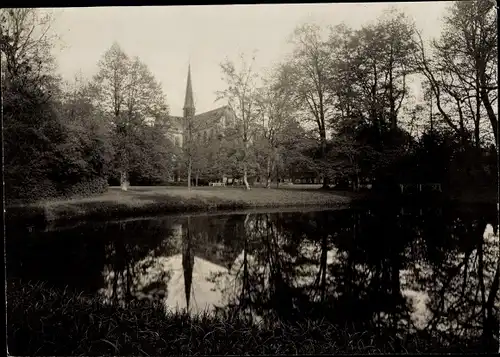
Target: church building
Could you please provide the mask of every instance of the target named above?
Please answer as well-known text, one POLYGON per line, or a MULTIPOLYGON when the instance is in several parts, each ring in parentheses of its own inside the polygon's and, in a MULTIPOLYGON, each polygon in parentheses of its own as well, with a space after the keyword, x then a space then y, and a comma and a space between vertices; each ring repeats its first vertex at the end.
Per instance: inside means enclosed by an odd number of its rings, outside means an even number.
MULTIPOLYGON (((191 122, 192 133, 194 142, 206 142, 212 140, 219 133, 227 127, 234 124, 235 117, 231 109, 227 106, 223 106, 200 114, 196 114, 191 77, 190 64, 188 68, 187 80, 183 112, 183 116, 170 116, 170 125, 169 135, 176 147, 183 148, 185 144, 187 135, 187 124, 191 122)), ((181 179, 179 170, 177 170, 174 181, 180 181, 181 179)))

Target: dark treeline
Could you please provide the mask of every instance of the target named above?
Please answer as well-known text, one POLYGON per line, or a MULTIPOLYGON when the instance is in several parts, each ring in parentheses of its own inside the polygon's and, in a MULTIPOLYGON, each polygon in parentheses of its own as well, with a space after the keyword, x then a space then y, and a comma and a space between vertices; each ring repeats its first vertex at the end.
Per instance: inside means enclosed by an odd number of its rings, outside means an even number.
POLYGON ((104 191, 108 184, 163 184, 171 179, 173 171, 181 168, 183 177, 189 177, 192 171, 205 181, 225 175, 243 179, 248 189, 252 182, 261 181, 270 187, 272 181, 307 180, 358 190, 366 183, 382 188, 399 183, 438 182, 451 193, 482 187, 492 189, 496 188, 497 107, 497 24, 494 3, 488 0, 452 2, 443 20, 441 33, 430 39, 422 39, 419 30, 405 14, 390 9, 374 22, 355 30, 341 24, 327 30, 314 25, 299 26, 292 35, 293 53, 261 78, 252 69, 252 63, 243 59, 238 66, 229 60, 220 65, 227 87, 217 94, 234 113, 234 124, 226 128, 226 135, 216 135, 210 143, 184 138, 183 151, 175 148, 168 136, 169 118, 168 107, 160 85, 144 63, 138 57, 130 58, 115 42, 98 63, 98 73, 89 80, 78 78, 72 84, 64 83, 57 74, 51 51, 57 40, 50 35, 51 19, 36 9, 3 9, 1 21, 3 92, 4 103, 6 190, 8 199, 31 200, 57 196, 87 195, 104 191))
POLYGON ((328 37, 322 36, 323 29, 309 25, 298 28, 294 34, 295 54, 282 68, 293 84, 292 97, 305 118, 310 118, 320 144, 315 161, 317 173, 331 180, 349 180, 355 190, 365 178, 374 183, 437 182, 457 191, 475 185, 495 187, 497 113, 493 106, 497 99, 497 24, 493 2, 480 0, 472 2, 458 2, 451 5, 444 19, 441 35, 425 43, 416 27, 404 14, 390 10, 372 24, 353 30, 343 25, 332 28, 328 37), (421 94, 419 99, 414 88, 419 86, 421 94))
POLYGON ((116 43, 104 54, 98 65, 99 69, 97 75, 87 81, 77 76, 72 83, 66 83, 57 75, 53 57, 51 52, 56 43, 50 28, 52 20, 49 14, 37 9, 2 9, 0 25, 2 64, 2 90, 3 98, 6 196, 8 200, 35 200, 53 197, 85 196, 106 191, 109 181, 128 180, 129 175, 133 181, 150 183, 164 180, 170 173, 171 143, 165 138, 164 131, 167 122, 168 108, 159 84, 155 80, 146 65, 137 58, 129 58, 116 43))
POLYGON ((355 190, 367 181, 381 187, 396 183, 434 182, 456 191, 473 186, 495 188, 497 124, 497 23, 493 2, 486 0, 458 2, 451 4, 442 22, 442 32, 429 39, 423 40, 418 29, 406 15, 393 9, 389 10, 374 22, 355 30, 341 24, 327 29, 308 24, 298 27, 292 35, 293 51, 289 58, 278 65, 259 88, 252 80, 250 66, 243 61, 238 70, 230 61, 221 67, 230 87, 221 95, 227 98, 243 128, 240 146, 241 170, 244 175, 270 179, 303 179, 323 181, 323 185, 342 184, 355 190))

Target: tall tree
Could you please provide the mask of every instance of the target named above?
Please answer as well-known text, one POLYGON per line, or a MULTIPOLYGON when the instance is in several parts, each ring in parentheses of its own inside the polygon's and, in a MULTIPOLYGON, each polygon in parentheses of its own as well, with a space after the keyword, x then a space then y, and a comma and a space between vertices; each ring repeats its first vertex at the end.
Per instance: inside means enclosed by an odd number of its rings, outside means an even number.
POLYGON ((239 140, 241 144, 243 173, 243 179, 246 189, 250 191, 250 186, 248 182, 248 174, 251 157, 251 142, 253 141, 255 132, 257 88, 257 76, 253 69, 253 65, 255 60, 255 56, 253 56, 249 64, 243 55, 240 56, 240 68, 236 67, 233 62, 227 60, 221 64, 222 73, 227 86, 225 90, 218 92, 218 99, 224 99, 228 101, 228 104, 235 116, 236 124, 238 131, 239 140))
POLYGON ((63 180, 70 181, 99 181, 103 188, 107 187, 107 180, 109 175, 111 159, 113 154, 109 133, 109 127, 102 112, 92 104, 93 88, 82 77, 76 77, 74 83, 69 83, 60 102, 60 112, 67 137, 66 141, 58 147, 59 170, 63 180))
POLYGON ((9 9, 0 9, 0 36, 2 40, 2 51, 5 61, 5 70, 11 78, 15 78, 23 81, 23 86, 28 90, 28 86, 36 85, 40 88, 48 90, 52 89, 57 82, 57 78, 54 74, 55 68, 55 60, 51 53, 57 38, 51 30, 54 15, 50 12, 32 8, 11 8, 9 9))
POLYGON ((114 135, 115 157, 115 165, 120 174, 121 189, 126 190, 129 183, 129 175, 131 170, 140 170, 145 157, 149 157, 144 152, 151 149, 144 146, 148 136, 149 126, 158 121, 164 121, 169 111, 161 87, 145 64, 140 61, 137 57, 130 59, 116 42, 105 54, 99 63, 99 71, 94 80, 97 95, 96 101, 103 112, 107 113, 112 125, 114 135))
POLYGON ((123 190, 127 190, 128 182, 129 158, 126 148, 128 122, 124 114, 125 100, 127 89, 127 81, 129 73, 130 63, 129 58, 117 43, 114 43, 99 62, 99 72, 94 78, 97 89, 99 105, 111 118, 111 122, 115 133, 115 154, 118 160, 117 166, 120 172, 120 183, 123 190))
POLYGON ((482 117, 487 116, 495 142, 498 143, 497 132, 498 118, 493 107, 498 95, 497 70, 498 57, 497 36, 497 23, 494 3, 488 0, 458 1, 450 6, 444 21, 444 28, 439 39, 432 42, 432 56, 428 55, 425 50, 423 40, 419 40, 419 59, 420 69, 430 83, 436 99, 437 107, 444 121, 461 137, 464 145, 471 141, 478 147, 481 145, 482 117))
POLYGON ((53 71, 54 67, 47 65, 54 62, 50 52, 53 45, 52 39, 47 34, 51 24, 50 18, 43 18, 39 9, 0 9, 0 53, 2 60, 2 85, 4 119, 5 177, 7 192, 7 198, 38 199, 57 195, 56 183, 52 180, 57 166, 54 161, 58 144, 64 142, 64 129, 58 117, 57 106, 49 91, 58 91, 59 80, 53 71))
POLYGON ((354 110, 356 115, 362 115, 373 125, 381 129, 384 123, 394 132, 398 127, 398 115, 408 94, 407 79, 414 71, 412 63, 412 55, 414 51, 414 37, 415 31, 413 25, 404 14, 391 10, 384 14, 376 23, 366 26, 355 32, 344 30, 343 38, 338 39, 339 30, 332 34, 330 42, 331 46, 339 47, 340 56, 335 61, 333 78, 336 85, 335 91, 339 97, 340 111, 352 116, 354 110))
POLYGON ((388 117, 391 130, 394 131, 398 128, 398 114, 408 93, 407 83, 409 75, 415 72, 411 59, 415 49, 415 29, 413 25, 404 13, 391 9, 380 20, 377 24, 377 32, 382 35, 380 47, 382 61, 382 72, 387 79, 383 82, 385 104, 388 106, 388 117))
POLYGON ((359 185, 361 170, 367 176, 373 176, 375 167, 380 172, 389 173, 388 167, 394 164, 405 152, 407 141, 399 125, 401 111, 409 97, 408 78, 415 70, 411 60, 414 49, 414 26, 402 13, 390 10, 374 23, 354 31, 343 25, 332 27, 328 43, 331 56, 328 87, 332 97, 332 110, 329 125, 333 132, 331 150, 328 155, 333 173, 337 176, 349 176, 356 189, 359 185))
POLYGON ((157 82, 150 70, 138 57, 134 57, 130 63, 125 95, 125 104, 127 112, 127 116, 131 118, 135 116, 139 116, 144 120, 162 120, 168 112, 168 108, 163 91, 159 82, 157 82))
MULTIPOLYGON (((329 74, 331 63, 331 52, 327 45, 327 41, 322 38, 320 26, 311 25, 304 25, 298 27, 294 32, 292 38, 292 42, 295 46, 293 54, 286 64, 287 75, 290 76, 290 83, 294 83, 294 98, 298 107, 305 113, 304 117, 314 122, 315 124, 320 143, 322 161, 325 159, 327 150, 327 132, 328 120, 332 111, 332 104, 333 98, 329 86, 329 74)), ((329 182, 328 174, 325 166, 323 170, 323 187, 329 187, 329 182)))
MULTIPOLYGON (((283 153, 285 144, 294 139, 295 134, 297 134, 298 124, 293 116, 295 109, 290 95, 292 86, 284 72, 278 70, 271 74, 270 78, 266 79, 263 87, 259 88, 257 99, 258 124, 260 129, 260 133, 258 141, 257 150, 264 157, 266 178, 266 187, 270 189, 271 177, 272 173, 279 163, 279 158, 283 153)), ((276 180, 278 185, 278 176, 276 180)))

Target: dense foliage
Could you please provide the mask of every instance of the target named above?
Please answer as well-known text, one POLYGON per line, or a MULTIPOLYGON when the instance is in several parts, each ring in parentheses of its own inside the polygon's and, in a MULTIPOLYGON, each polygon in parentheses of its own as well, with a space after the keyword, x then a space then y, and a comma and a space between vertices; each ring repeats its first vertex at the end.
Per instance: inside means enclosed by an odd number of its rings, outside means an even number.
POLYGON ((87 196, 107 191, 108 182, 123 175, 134 183, 153 183, 164 182, 170 173, 171 143, 165 136, 168 112, 164 97, 159 86, 145 65, 137 58, 130 60, 116 43, 107 51, 99 65, 99 74, 89 82, 77 77, 73 83, 65 83, 57 76, 51 51, 55 43, 50 31, 51 17, 43 16, 37 9, 2 9, 1 14, 2 86, 3 104, 6 196, 8 200, 32 201, 57 197, 87 196), (119 104, 113 102, 113 98, 118 98, 119 104), (116 62, 123 67, 115 67, 116 62))
POLYGON ((438 183, 452 190, 459 191, 475 185, 495 187, 497 112, 493 109, 497 99, 497 35, 494 3, 487 0, 452 3, 444 19, 442 32, 437 38, 423 41, 417 28, 406 15, 393 9, 389 10, 373 23, 356 30, 340 25, 330 28, 329 35, 319 26, 308 24, 297 27, 292 36, 293 52, 264 82, 263 89, 248 88, 252 75, 243 61, 239 72, 232 63, 221 65, 229 88, 223 93, 228 100, 235 102, 236 116, 243 136, 249 136, 250 147, 242 146, 247 153, 258 153, 244 156, 246 166, 255 168, 250 174, 276 179, 312 178, 322 181, 324 187, 345 183, 356 191, 365 182, 371 182, 376 187, 387 187, 399 183, 438 183), (288 136, 295 139, 293 147, 279 141, 288 136), (298 123, 302 133, 290 131, 292 122, 298 123), (281 163, 282 170, 272 169, 281 163))
POLYGON ((472 187, 496 188, 497 136, 497 29, 494 4, 487 0, 452 3, 444 19, 442 33, 434 39, 423 40, 414 24, 405 14, 391 9, 374 22, 355 30, 341 24, 328 30, 309 24, 299 26, 292 34, 293 49, 290 55, 264 76, 258 76, 251 61, 242 58, 238 63, 227 60, 220 65, 227 87, 217 95, 231 111, 234 120, 202 139, 195 137, 196 123, 186 122, 182 149, 175 148, 168 136, 169 116, 167 103, 160 84, 140 58, 130 58, 116 42, 99 61, 97 74, 90 79, 77 78, 72 84, 64 83, 57 75, 51 51, 56 39, 49 36, 50 19, 34 9, 2 9, 1 33, 5 139, 5 176, 8 198, 28 200, 59 196, 87 195, 104 191, 108 182, 126 189, 128 185, 156 185, 171 181, 175 173, 201 184, 227 177, 241 180, 247 188, 259 181, 269 187, 284 180, 322 183, 325 188, 334 186, 358 190, 367 182, 384 189, 400 183, 438 183, 451 191, 460 191, 472 187))

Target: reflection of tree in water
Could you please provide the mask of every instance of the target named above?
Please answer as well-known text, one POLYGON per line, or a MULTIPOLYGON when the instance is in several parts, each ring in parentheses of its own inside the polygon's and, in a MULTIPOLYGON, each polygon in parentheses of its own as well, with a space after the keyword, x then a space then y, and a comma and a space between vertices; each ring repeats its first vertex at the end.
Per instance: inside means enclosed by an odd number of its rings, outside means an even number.
POLYGON ((227 250, 225 264, 229 270, 225 272, 211 275, 210 279, 215 285, 215 289, 219 291, 221 298, 220 304, 216 308, 216 312, 221 313, 229 311, 245 316, 252 320, 256 313, 248 308, 254 305, 252 299, 254 287, 258 286, 250 280, 258 276, 260 272, 261 268, 260 264, 255 264, 255 257, 248 253, 255 248, 249 240, 246 232, 253 229, 257 229, 249 219, 250 215, 245 215, 234 215, 227 221, 223 230, 223 238, 226 243, 231 243, 231 248, 227 250), (260 271, 249 271, 255 268, 260 271))
POLYGON ((498 237, 481 238, 487 222, 494 222, 494 217, 481 216, 483 211, 459 212, 446 209, 404 209, 386 207, 382 209, 325 212, 305 214, 253 214, 247 219, 245 240, 246 248, 239 262, 241 274, 234 277, 239 280, 240 294, 227 309, 251 307, 255 313, 271 323, 277 314, 281 319, 294 320, 304 318, 325 318, 340 326, 352 326, 357 330, 368 329, 386 336, 397 334, 403 336, 409 333, 427 333, 439 338, 445 344, 465 343, 469 340, 480 341, 483 348, 494 348, 498 322, 498 280, 498 237))
POLYGON ((109 238, 106 248, 107 263, 103 269, 104 287, 101 292, 108 302, 125 304, 132 299, 150 298, 165 295, 165 286, 170 276, 169 272, 162 269, 158 265, 157 256, 171 253, 175 248, 173 237, 177 234, 175 227, 175 223, 168 220, 139 220, 141 221, 120 222, 117 234, 109 238))
POLYGON ((168 293, 165 287, 172 283, 174 273, 182 280, 182 292, 187 306, 204 302, 219 306, 219 312, 239 314, 272 323, 278 320, 298 321, 304 318, 325 319, 338 326, 375 332, 383 339, 388 336, 414 334, 435 336, 444 344, 480 343, 480 347, 493 349, 498 329, 498 271, 498 238, 482 238, 486 224, 495 220, 479 210, 462 212, 449 209, 420 209, 386 207, 382 209, 344 210, 325 212, 183 217, 176 219, 124 223, 119 234, 109 241, 107 260, 108 298, 123 302, 133 298, 154 298, 155 289, 168 293), (172 263, 164 263, 178 257, 179 271, 175 273, 172 263))
POLYGON ((439 335, 446 343, 453 343, 460 339, 473 341, 490 350, 494 349, 495 341, 498 337, 498 283, 499 279, 498 262, 499 253, 498 246, 498 238, 491 234, 483 234, 487 222, 494 222, 493 217, 472 216, 464 212, 460 218, 455 217, 450 224, 449 239, 457 244, 451 245, 434 245, 429 251, 429 255, 423 259, 420 270, 428 269, 429 273, 419 273, 422 277, 420 282, 422 290, 428 292, 430 317, 425 329, 439 335), (432 255, 439 255, 441 259, 433 259, 432 255))

